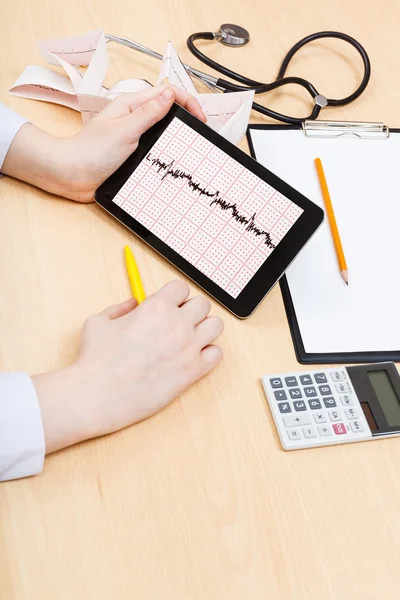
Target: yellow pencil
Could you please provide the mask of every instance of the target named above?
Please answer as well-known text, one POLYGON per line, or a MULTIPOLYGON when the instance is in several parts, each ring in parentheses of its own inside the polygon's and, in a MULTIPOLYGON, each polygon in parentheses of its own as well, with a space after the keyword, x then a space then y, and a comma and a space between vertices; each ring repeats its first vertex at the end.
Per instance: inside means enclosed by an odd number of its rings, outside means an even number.
POLYGON ((347 286, 348 284, 348 270, 343 250, 337 225, 328 188, 321 160, 320 158, 316 158, 314 161, 316 168, 322 193, 330 226, 332 236, 341 275, 347 286))
POLYGON ((134 296, 139 304, 145 300, 145 294, 139 272, 135 259, 129 246, 125 246, 124 251, 126 267, 129 280, 133 296, 134 296))

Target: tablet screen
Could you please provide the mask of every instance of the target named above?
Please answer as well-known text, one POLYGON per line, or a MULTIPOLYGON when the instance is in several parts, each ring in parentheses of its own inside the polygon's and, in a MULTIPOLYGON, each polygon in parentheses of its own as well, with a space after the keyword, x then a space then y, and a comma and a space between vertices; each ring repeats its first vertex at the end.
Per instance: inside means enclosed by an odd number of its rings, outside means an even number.
POLYGON ((178 118, 174 118, 112 200, 116 204, 189 262, 231 296, 236 298, 277 247, 290 229, 303 213, 303 209, 283 195, 178 118))

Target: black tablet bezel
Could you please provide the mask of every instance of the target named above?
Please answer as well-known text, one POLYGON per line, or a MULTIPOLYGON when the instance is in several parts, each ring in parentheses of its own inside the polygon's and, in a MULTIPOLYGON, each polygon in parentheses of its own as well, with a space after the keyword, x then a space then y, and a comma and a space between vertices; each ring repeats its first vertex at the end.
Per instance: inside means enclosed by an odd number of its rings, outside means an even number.
POLYGON ((324 215, 323 210, 214 131, 177 104, 174 104, 168 114, 159 122, 142 135, 137 149, 98 189, 95 194, 95 200, 98 204, 159 253, 224 306, 239 318, 245 318, 251 315, 254 310, 283 274, 298 253, 322 223, 324 215), (135 169, 141 162, 166 128, 175 117, 177 117, 245 167, 303 209, 302 214, 258 271, 236 298, 231 296, 149 230, 112 201, 135 169))

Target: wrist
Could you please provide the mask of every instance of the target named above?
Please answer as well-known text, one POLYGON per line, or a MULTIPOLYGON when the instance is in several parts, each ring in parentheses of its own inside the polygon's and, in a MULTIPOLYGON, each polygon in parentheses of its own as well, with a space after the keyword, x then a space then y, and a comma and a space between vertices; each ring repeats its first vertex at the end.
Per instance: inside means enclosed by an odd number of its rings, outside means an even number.
POLYGON ((88 392, 88 381, 78 363, 57 371, 35 375, 32 379, 38 398, 41 411, 46 447, 46 455, 63 448, 96 436, 95 428, 92 424, 89 407, 86 396, 88 392))
POLYGON ((2 167, 2 173, 31 184, 57 195, 63 195, 63 172, 65 168, 63 152, 63 138, 58 138, 36 127, 30 123, 26 123, 18 132, 11 144, 2 167))

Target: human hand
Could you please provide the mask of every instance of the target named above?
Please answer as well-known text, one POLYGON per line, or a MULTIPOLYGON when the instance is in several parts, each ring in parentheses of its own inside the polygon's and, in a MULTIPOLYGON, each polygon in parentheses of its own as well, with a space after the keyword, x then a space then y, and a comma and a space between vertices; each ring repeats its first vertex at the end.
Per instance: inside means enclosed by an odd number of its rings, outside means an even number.
POLYGON ((116 431, 148 417, 163 408, 192 384, 214 368, 222 360, 222 349, 213 344, 223 331, 223 321, 218 317, 209 315, 211 305, 208 299, 198 296, 188 300, 189 286, 181 281, 173 281, 151 296, 138 306, 134 299, 112 307, 87 320, 83 328, 78 358, 75 364, 58 372, 39 375, 32 378, 39 398, 44 426, 47 453, 84 440, 116 431))
POLYGON ((117 97, 74 136, 63 138, 56 138, 28 123, 22 127, 14 138, 3 165, 2 172, 58 195, 81 202, 93 202, 96 189, 136 150, 141 135, 166 115, 175 101, 204 122, 206 118, 197 100, 186 92, 172 86, 161 85, 142 92, 121 95, 117 97))
POLYGON ((142 92, 118 96, 102 111, 95 117, 76 135, 66 140, 65 155, 74 157, 72 168, 64 174, 66 197, 83 202, 91 202, 94 198, 94 193, 101 183, 107 179, 136 149, 141 135, 152 126, 159 121, 168 113, 174 102, 178 103, 204 122, 206 119, 198 101, 185 91, 169 86, 164 85, 142 92))

